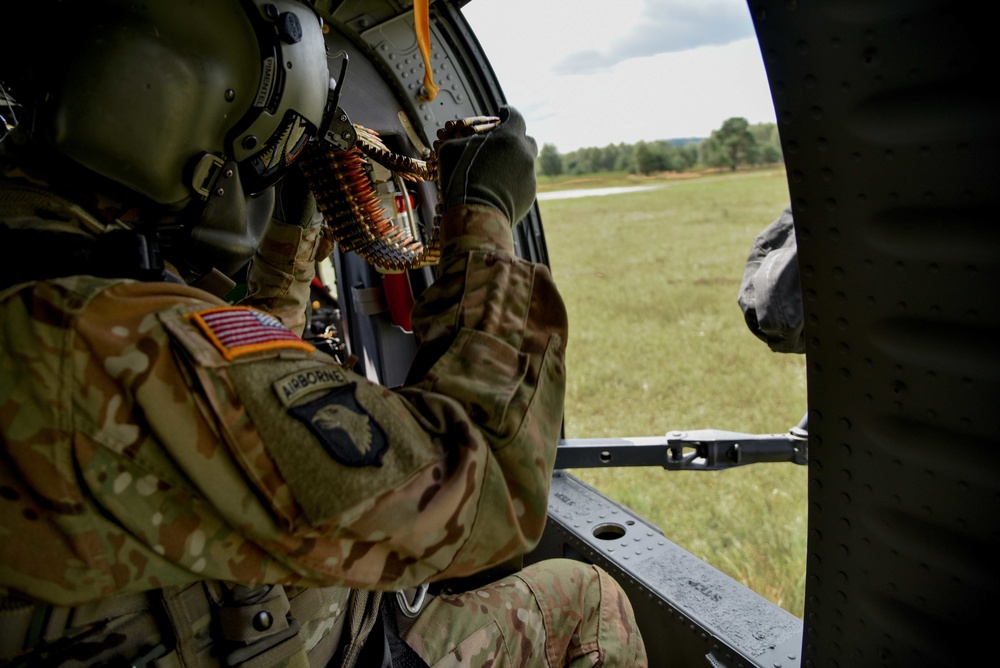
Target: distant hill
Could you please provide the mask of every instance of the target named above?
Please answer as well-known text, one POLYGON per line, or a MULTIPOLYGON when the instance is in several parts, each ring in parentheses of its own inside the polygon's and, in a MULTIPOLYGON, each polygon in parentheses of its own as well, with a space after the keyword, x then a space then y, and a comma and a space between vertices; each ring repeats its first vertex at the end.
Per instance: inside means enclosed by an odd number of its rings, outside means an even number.
POLYGON ((691 144, 695 144, 703 141, 704 137, 687 137, 683 138, 675 138, 663 140, 670 144, 678 147, 682 147, 691 144))

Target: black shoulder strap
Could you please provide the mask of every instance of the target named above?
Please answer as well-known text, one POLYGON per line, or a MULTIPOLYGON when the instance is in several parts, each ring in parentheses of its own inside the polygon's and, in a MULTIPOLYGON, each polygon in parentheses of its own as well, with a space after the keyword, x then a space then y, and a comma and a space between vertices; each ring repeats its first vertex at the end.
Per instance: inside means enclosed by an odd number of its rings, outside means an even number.
POLYGON ((0 224, 0 289, 19 283, 79 275, 97 276, 103 278, 124 278, 145 281, 171 280, 165 273, 158 247, 154 241, 132 230, 115 230, 95 236, 40 229, 16 229, 0 224))
POLYGON ((428 664, 411 648, 401 636, 397 621, 396 596, 385 596, 383 598, 380 612, 390 655, 392 668, 428 668, 428 664))
MULTIPOLYGON (((382 596, 379 604, 377 620, 365 639, 362 647, 353 665, 358 667, 389 668, 429 668, 427 663, 401 637, 397 621, 396 595, 388 594, 382 596)), ((342 640, 341 646, 330 665, 346 665, 351 662, 345 660, 345 653, 348 653, 348 642, 342 640)))

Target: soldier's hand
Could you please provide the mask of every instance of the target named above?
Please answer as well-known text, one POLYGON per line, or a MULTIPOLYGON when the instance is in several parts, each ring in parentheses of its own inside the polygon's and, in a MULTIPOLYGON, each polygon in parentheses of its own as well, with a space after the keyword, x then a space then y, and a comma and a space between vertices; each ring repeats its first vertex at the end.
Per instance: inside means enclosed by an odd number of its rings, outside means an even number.
POLYGON ((524 119, 516 110, 510 107, 503 107, 498 114, 502 122, 497 128, 485 134, 447 141, 440 146, 438 155, 442 186, 444 190, 443 202, 445 210, 461 204, 481 204, 496 208, 504 214, 512 226, 525 216, 535 200, 536 182, 534 169, 537 146, 533 138, 526 136, 524 119))

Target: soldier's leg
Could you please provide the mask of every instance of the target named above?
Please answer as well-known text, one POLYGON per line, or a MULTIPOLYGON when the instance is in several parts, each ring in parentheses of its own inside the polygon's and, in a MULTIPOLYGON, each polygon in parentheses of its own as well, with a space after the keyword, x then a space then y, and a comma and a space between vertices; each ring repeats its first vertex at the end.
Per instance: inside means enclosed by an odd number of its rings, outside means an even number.
POLYGON ((578 667, 647 666, 645 649, 638 631, 630 603, 617 583, 601 569, 571 560, 556 559, 541 562, 483 588, 457 595, 436 596, 404 638, 429 664, 443 666, 569 666, 578 667))

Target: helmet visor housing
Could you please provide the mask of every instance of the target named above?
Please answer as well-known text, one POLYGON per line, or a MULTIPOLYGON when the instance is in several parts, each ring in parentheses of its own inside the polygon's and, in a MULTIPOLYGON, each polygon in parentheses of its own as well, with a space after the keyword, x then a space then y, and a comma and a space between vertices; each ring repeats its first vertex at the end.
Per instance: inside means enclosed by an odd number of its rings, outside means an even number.
POLYGON ((321 21, 313 12, 295 0, 272 1, 254 1, 255 11, 248 12, 259 40, 261 75, 257 92, 250 110, 230 133, 227 147, 229 154, 239 165, 244 188, 249 193, 258 193, 275 183, 311 137, 315 136, 322 125, 328 97, 330 80, 321 21))

